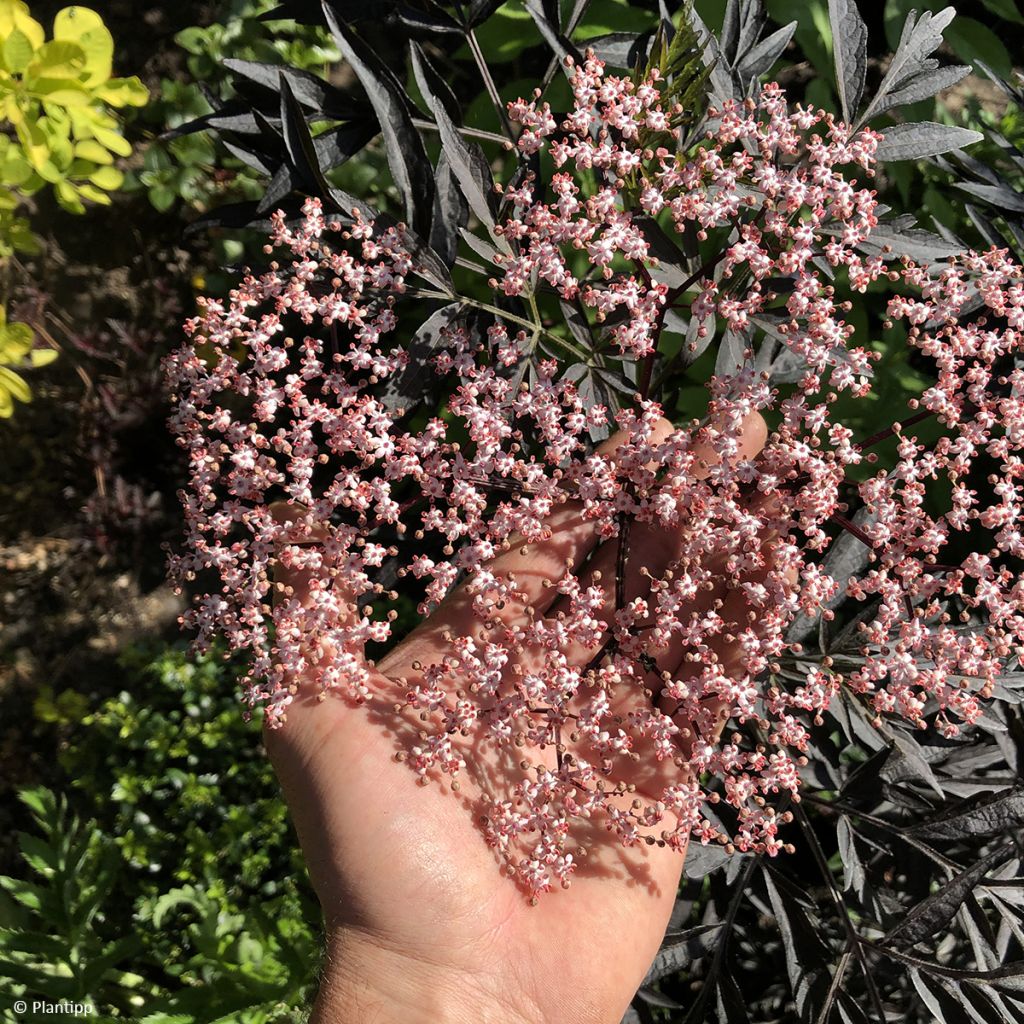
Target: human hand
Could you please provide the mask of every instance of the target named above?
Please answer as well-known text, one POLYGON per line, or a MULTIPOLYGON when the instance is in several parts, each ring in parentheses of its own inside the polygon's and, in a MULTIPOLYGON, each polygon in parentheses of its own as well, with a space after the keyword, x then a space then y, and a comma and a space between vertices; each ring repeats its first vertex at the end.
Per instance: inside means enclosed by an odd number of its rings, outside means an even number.
MULTIPOLYGON (((480 631, 464 591, 457 591, 372 670, 371 698, 361 710, 342 698, 319 702, 315 680, 301 678, 284 728, 266 731, 266 743, 283 787, 326 921, 329 950, 312 1024, 343 1022, 595 1022, 618 1022, 657 951, 672 908, 683 863, 679 852, 654 845, 628 848, 596 821, 584 844, 590 852, 577 869, 571 888, 531 905, 515 880, 502 871, 479 826, 489 800, 510 790, 523 771, 481 733, 458 738, 463 749, 473 749, 456 792, 449 782, 421 786, 415 773, 394 757, 403 744, 416 742, 419 718, 400 707, 419 666, 445 656, 444 635, 480 631)), ((549 539, 522 549, 514 546, 491 563, 497 573, 513 573, 527 599, 501 611, 507 624, 529 614, 558 615, 557 593, 551 585, 569 561, 578 567, 591 557, 587 572, 604 587, 615 589, 616 542, 597 546, 596 528, 583 520, 578 507, 565 505, 551 516, 549 539)), ((632 528, 626 583, 627 599, 647 592, 650 573, 656 578, 673 560, 672 537, 639 523, 632 528)), ((653 802, 678 768, 669 760, 660 762, 638 750, 634 794, 653 802)), ((765 424, 756 414, 746 424, 740 456, 752 458, 764 444, 765 424)), ((302 600, 309 581, 301 572, 280 573, 278 582, 302 600)), ((523 758, 534 763, 553 762, 555 751, 523 748, 523 758)), ((636 692, 618 696, 622 715, 650 697, 636 692)), ((658 654, 659 668, 676 671, 680 657, 670 649, 658 654)), ((721 613, 740 621, 747 611, 732 596, 721 613)), ((736 655, 722 638, 715 653, 726 664, 736 655)), ((574 655, 585 665, 597 651, 583 648, 574 655)), ((613 453, 623 436, 606 441, 605 450, 613 453)), ((673 429, 662 420, 658 440, 673 429)))

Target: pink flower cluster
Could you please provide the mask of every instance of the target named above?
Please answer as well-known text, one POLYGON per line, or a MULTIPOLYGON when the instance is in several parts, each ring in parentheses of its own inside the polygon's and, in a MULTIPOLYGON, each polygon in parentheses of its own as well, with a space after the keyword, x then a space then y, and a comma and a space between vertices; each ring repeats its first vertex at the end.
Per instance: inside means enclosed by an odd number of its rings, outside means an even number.
POLYGON ((553 295, 582 309, 637 369, 638 395, 618 411, 584 401, 561 360, 534 351, 538 335, 559 332, 549 319, 530 334, 516 317, 454 318, 430 365, 446 396, 445 415, 392 409, 382 393, 410 359, 397 313, 417 264, 404 229, 330 223, 312 199, 298 227, 275 217, 272 268, 246 277, 224 302, 207 298, 166 368, 178 400, 171 425, 189 461, 186 550, 170 560, 173 578, 199 591, 186 618, 203 647, 217 634, 252 656, 247 700, 281 725, 300 678, 315 678, 324 691, 363 701, 374 685, 362 649, 389 639, 393 614, 379 571, 391 559, 425 617, 457 583, 470 595, 476 624, 408 678, 405 705, 423 718, 420 743, 402 756, 423 777, 458 776, 474 753, 467 732, 511 753, 522 774, 487 811, 486 835, 532 894, 568 880, 579 858, 579 825, 596 819, 628 844, 655 842, 682 849, 691 838, 775 855, 782 847, 777 795, 798 799, 809 725, 845 690, 878 723, 891 714, 950 735, 977 718, 1005 664, 1024 647, 1024 587, 1009 561, 1020 557, 1024 431, 1024 283, 1005 252, 972 253, 935 268, 859 253, 878 221, 875 194, 846 174, 857 167, 870 176, 879 134, 852 130, 819 110, 788 107, 778 86, 765 85, 758 100, 713 111, 706 143, 679 156, 673 110, 662 108, 656 74, 641 83, 610 76, 595 57, 571 69, 576 105, 562 124, 537 101, 509 105, 525 153, 547 148, 557 169, 545 193, 533 179, 507 189, 494 288, 540 307, 553 295), (934 369, 935 381, 903 416, 941 424, 939 442, 925 445, 907 424, 861 439, 833 415, 841 392, 870 396, 873 353, 856 345, 839 290, 862 291, 879 279, 893 285, 889 314, 934 369), (735 366, 710 378, 707 418, 666 430, 647 386, 670 309, 688 307, 693 346, 716 320, 745 340, 735 366), (600 539, 595 555, 550 581, 559 612, 504 613, 525 603, 517 577, 493 571, 494 556, 545 541, 550 518, 572 502, 600 539), (843 590, 869 608, 844 654, 811 656, 787 637, 798 615, 817 616, 843 590), (681 241, 717 246, 693 281, 675 281, 652 254, 649 224, 681 241), (872 549, 868 570, 856 579, 832 579, 821 563, 834 537, 846 529, 872 549), (309 601, 272 601, 274 561, 314 575, 309 601), (642 566, 642 591, 624 585, 637 537, 664 536, 659 557, 642 566), (895 436, 896 462, 852 486, 850 468, 874 462, 873 446, 895 436), (803 367, 795 386, 772 386, 763 352, 803 367), (744 434, 758 414, 772 426, 762 452, 749 453, 744 434), (590 431, 611 422, 620 432, 617 451, 594 451, 590 431), (659 768, 657 792, 636 784, 645 760, 659 768), (853 524, 846 501, 856 490, 866 513, 853 524), (747 725, 755 741, 722 731, 726 721, 747 725), (287 522, 269 512, 278 499, 292 503, 287 522), (529 359, 535 366, 528 386, 513 371, 529 359))

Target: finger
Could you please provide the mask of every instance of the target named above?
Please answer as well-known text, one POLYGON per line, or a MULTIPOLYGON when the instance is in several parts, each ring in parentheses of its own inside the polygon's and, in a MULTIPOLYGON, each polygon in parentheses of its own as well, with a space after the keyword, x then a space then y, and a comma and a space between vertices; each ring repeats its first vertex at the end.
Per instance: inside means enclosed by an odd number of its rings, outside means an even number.
MULTIPOLYGON (((627 603, 649 595, 652 580, 659 580, 678 558, 684 538, 682 534, 657 523, 636 523, 631 527, 627 540, 628 548, 622 592, 623 600, 627 603)), ((621 569, 618 538, 600 546, 590 561, 581 581, 583 588, 599 586, 605 594, 598 617, 607 627, 613 623, 616 606, 617 579, 621 569)), ((698 480, 706 479, 722 459, 714 445, 710 429, 698 431, 690 450, 692 476, 698 480)), ((755 457, 763 448, 767 435, 766 424, 758 412, 748 416, 738 437, 734 459, 740 461, 755 457)), ((669 647, 651 652, 660 668, 674 668, 681 655, 681 641, 674 638, 669 647)), ((573 664, 584 664, 596 654, 596 648, 581 648, 568 652, 573 664)), ((571 602, 563 597, 552 606, 550 613, 553 617, 570 614, 571 602)))
MULTIPOLYGON (((513 540, 508 549, 489 562, 486 568, 498 579, 514 581, 514 597, 492 611, 491 620, 497 626, 516 625, 532 609, 532 616, 543 615, 559 596, 557 590, 552 584, 563 576, 568 568, 576 572, 599 539, 600 527, 598 522, 584 518, 582 502, 573 500, 565 503, 547 519, 544 539, 531 543, 513 540)), ((481 638, 489 631, 473 611, 474 595, 469 586, 463 585, 448 597, 403 647, 403 653, 382 663, 382 671, 393 672, 400 670, 411 657, 419 658, 420 653, 433 648, 445 633, 481 638)), ((616 460, 633 455, 633 448, 625 449, 633 434, 628 431, 619 431, 595 450, 601 458, 616 460)), ((649 443, 653 446, 658 444, 674 430, 669 420, 661 419, 654 426, 649 443)))
MULTIPOLYGON (((333 538, 329 525, 310 521, 310 510, 297 503, 275 502, 268 509, 279 529, 273 568, 275 641, 273 651, 275 665, 284 683, 293 694, 303 697, 320 695, 333 687, 344 686, 345 679, 366 673, 363 644, 338 632, 359 622, 358 596, 340 585, 332 569, 325 548, 333 538)), ((310 701, 294 699, 289 711, 302 710, 310 701)))

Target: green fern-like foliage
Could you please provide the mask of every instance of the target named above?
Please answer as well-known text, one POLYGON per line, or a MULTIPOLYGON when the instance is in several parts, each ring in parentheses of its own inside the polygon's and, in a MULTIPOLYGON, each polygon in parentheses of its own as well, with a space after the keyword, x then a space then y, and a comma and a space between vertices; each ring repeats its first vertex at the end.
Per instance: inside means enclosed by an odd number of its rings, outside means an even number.
MULTIPOLYGON (((102 935, 103 909, 114 893, 121 859, 111 841, 69 815, 65 802, 46 788, 34 788, 19 794, 35 820, 38 834, 18 833, 18 842, 31 879, 0 876, 0 912, 0 988, 16 998, 65 1001, 97 1009, 98 1005, 115 1006, 129 1012, 142 1004, 143 977, 121 968, 142 946, 135 935, 109 938, 102 935)), ((15 1019, 0 1007, 0 1019, 15 1019)))

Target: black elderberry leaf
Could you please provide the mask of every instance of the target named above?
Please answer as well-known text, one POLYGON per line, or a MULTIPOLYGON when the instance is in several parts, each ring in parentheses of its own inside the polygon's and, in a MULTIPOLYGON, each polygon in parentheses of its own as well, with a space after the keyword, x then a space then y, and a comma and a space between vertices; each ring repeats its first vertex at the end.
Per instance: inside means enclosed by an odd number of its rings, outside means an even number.
POLYGON ((885 129, 884 137, 878 146, 876 157, 880 161, 916 160, 957 150, 983 140, 984 136, 977 131, 935 122, 919 122, 917 123, 896 125, 885 129))
POLYGON ((649 30, 643 33, 614 32, 586 40, 588 49, 592 49, 600 60, 611 67, 627 70, 631 70, 638 66, 645 66, 649 58, 651 43, 654 37, 654 30, 649 30))
POLYGON ((720 970, 715 988, 715 1008, 718 1024, 750 1024, 750 1018, 747 1009, 746 1002, 731 972, 727 967, 723 966, 720 970))
POLYGON ((655 1007, 672 1010, 678 1010, 686 1008, 682 1004, 674 1000, 652 988, 642 986, 637 993, 637 997, 645 1003, 655 1007))
POLYGON ((866 77, 868 59, 867 48, 868 29, 858 9, 856 0, 829 0, 828 9, 832 30, 836 81, 844 120, 851 123, 860 105, 866 77))
POLYGON ((682 970, 695 960, 702 958, 713 952, 721 936, 722 922, 697 926, 677 934, 673 942, 660 950, 642 982, 642 986, 649 986, 670 974, 682 970))
POLYGON ((963 905, 965 900, 987 873, 1002 863, 1011 855, 1011 850, 999 847, 955 876, 941 888, 913 907, 907 914, 886 936, 884 941, 891 947, 908 948, 931 937, 951 921, 963 905))
POLYGON ((762 872, 773 912, 781 934, 786 953, 785 957, 790 984, 799 1014, 803 1020, 814 1020, 825 1001, 830 979, 827 967, 828 950, 819 933, 818 929, 793 897, 779 886, 772 870, 762 864, 762 872))
POLYGON ((468 205, 452 170, 446 154, 442 150, 435 169, 435 186, 434 208, 429 241, 430 246, 448 266, 454 265, 458 252, 460 233, 467 221, 469 212, 468 205))
POLYGON ((224 67, 241 77, 277 95, 280 91, 282 78, 287 81, 299 103, 322 118, 346 120, 361 113, 360 107, 344 92, 312 73, 282 65, 231 58, 223 60, 224 67))
POLYGON ((560 300, 561 311, 566 324, 576 342, 588 352, 593 351, 594 345, 589 323, 582 309, 564 300, 560 300))
POLYGON ((246 104, 235 102, 236 103, 222 105, 212 112, 167 130, 158 137, 163 141, 168 141, 209 129, 238 131, 244 134, 254 134, 260 131, 252 112, 246 104))
POLYGON ((557 3, 553 5, 547 0, 523 0, 526 9, 532 18, 542 36, 555 55, 560 61, 566 56, 572 56, 577 63, 583 63, 583 55, 562 31, 559 17, 557 16, 558 8, 557 3))
POLYGON ((877 102, 873 113, 876 117, 894 108, 905 106, 927 99, 955 85, 971 72, 970 66, 962 65, 952 65, 938 68, 936 61, 927 61, 923 70, 907 79, 901 87, 888 93, 877 102))
POLYGON ((1001 184, 997 185, 962 182, 957 182, 954 187, 985 202, 1001 210, 1008 210, 1024 214, 1024 193, 1018 192, 1006 185, 1001 184))
POLYGON ((506 0, 474 0, 469 8, 467 19, 467 24, 469 28, 474 28, 480 25, 495 13, 503 4, 506 0))
POLYGON ((292 87, 286 76, 282 73, 280 84, 282 133, 290 164, 298 180, 304 183, 308 193, 326 199, 331 191, 331 185, 327 181, 320 166, 315 145, 292 87))
POLYGON ((926 63, 931 55, 942 43, 942 33, 955 16, 955 8, 949 7, 936 14, 926 11, 919 16, 913 10, 906 19, 899 44, 876 94, 857 123, 857 127, 867 123, 878 114, 890 93, 905 87, 935 65, 926 63))
POLYGON ((467 309, 462 302, 453 302, 437 310, 423 323, 407 346, 408 361, 402 369, 388 379, 380 400, 391 413, 401 409, 409 411, 420 405, 429 389, 428 385, 434 376, 431 360, 437 353, 447 328, 466 315, 467 309))
POLYGON ((766 16, 762 0, 728 0, 724 14, 723 25, 719 38, 720 48, 730 67, 736 67, 744 57, 756 43, 766 22, 766 16))
MULTIPOLYGON (((246 201, 236 203, 224 204, 215 208, 187 225, 184 231, 186 237, 214 228, 251 228, 269 233, 272 227, 271 219, 263 217, 259 208, 260 204, 256 201, 246 201)), ((293 212, 298 215, 298 206, 294 204, 295 208, 293 212)))
POLYGON ((881 222, 872 230, 868 239, 859 246, 861 250, 872 255, 881 254, 890 259, 897 259, 905 256, 919 261, 934 262, 944 260, 963 251, 966 247, 957 239, 948 239, 922 228, 914 227, 914 218, 908 215, 903 217, 881 222))
POLYGON ((433 206, 434 184, 433 169, 428 159, 421 139, 413 124, 409 109, 411 102, 393 74, 374 51, 337 18, 328 0, 324 0, 324 11, 336 43, 362 84, 379 121, 392 176, 403 199, 407 221, 418 234, 428 236, 433 206))
POLYGON ((769 72, 781 56, 790 42, 798 25, 798 21, 792 21, 769 35, 752 47, 737 64, 736 71, 740 79, 745 83, 753 83, 769 72))
POLYGON ((841 991, 837 993, 836 1006, 838 1010, 838 1024, 868 1024, 868 1019, 860 1005, 846 992, 841 991))
POLYGON ((912 968, 908 973, 916 990, 937 1024, 956 1024, 969 1018, 965 1017, 964 1010, 960 1003, 935 979, 923 974, 912 968))
POLYGON ((376 134, 376 126, 369 122, 350 122, 325 131, 313 138, 313 146, 319 166, 326 171, 340 166, 361 151, 372 139, 376 134))
POLYGON ((973 801, 969 809, 952 813, 908 828, 907 833, 915 838, 935 840, 961 840, 970 836, 986 836, 1020 829, 1024 823, 1024 788, 1018 787, 981 801, 973 801))
POLYGON ((413 66, 420 89, 437 123, 442 145, 452 171, 473 213, 490 232, 494 227, 494 184, 489 165, 479 145, 462 137, 450 115, 438 86, 439 77, 417 44, 411 43, 411 50, 413 66))
POLYGON ((222 137, 221 142, 229 152, 247 166, 268 177, 272 177, 274 173, 273 162, 265 155, 228 137, 222 137))
MULTIPOLYGON (((257 214, 262 215, 271 212, 280 206, 285 197, 303 189, 303 182, 297 179, 295 170, 285 161, 278 166, 256 208, 257 214)), ((312 185, 307 181, 305 187, 308 191, 312 189, 312 185)))
MULTIPOLYGON (((906 782, 923 785, 931 789, 940 799, 944 798, 943 791, 921 746, 917 741, 896 725, 886 732, 891 738, 893 746, 889 759, 880 771, 880 776, 895 788, 906 782)), ((904 791, 890 790, 890 796, 894 798, 904 791)))
POLYGON ((438 7, 429 13, 417 10, 404 4, 399 4, 394 10, 392 18, 416 33, 424 35, 443 34, 463 35, 463 27, 453 18, 438 7))

